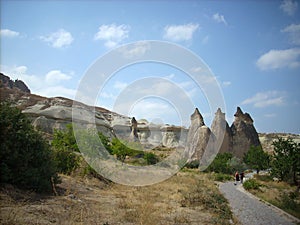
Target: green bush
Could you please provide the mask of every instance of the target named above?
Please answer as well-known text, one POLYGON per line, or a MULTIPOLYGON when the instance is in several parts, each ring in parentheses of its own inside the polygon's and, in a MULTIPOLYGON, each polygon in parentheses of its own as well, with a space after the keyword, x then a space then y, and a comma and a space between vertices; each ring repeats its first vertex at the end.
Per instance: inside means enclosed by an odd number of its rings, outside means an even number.
POLYGON ((55 160, 58 172, 65 174, 71 174, 75 169, 79 167, 80 159, 79 155, 66 148, 54 148, 53 150, 54 156, 54 160, 55 160))
POLYGON ((187 168, 194 169, 199 168, 200 161, 199 160, 195 160, 193 161, 192 161, 186 164, 185 167, 187 168))
POLYGON ((47 143, 39 132, 35 131, 28 118, 18 109, 3 101, 0 106, 0 145, 1 149, 0 154, 0 159, 1 183, 7 183, 12 184, 20 188, 33 190, 39 192, 46 192, 52 190, 52 181, 57 184, 58 178, 52 152, 48 143, 47 143))
POLYGON ((222 182, 231 180, 233 179, 232 175, 225 174, 221 173, 214 173, 213 175, 213 179, 216 181, 222 182))
POLYGON ((208 172, 214 172, 219 173, 232 174, 232 170, 230 165, 230 161, 232 158, 233 157, 231 153, 218 153, 212 162, 205 171, 208 172))
POLYGON ((58 172, 66 174, 71 174, 75 169, 79 167, 80 158, 79 157, 79 151, 74 134, 73 133, 73 129, 71 124, 67 124, 66 130, 55 130, 54 133, 52 143, 51 143, 53 151, 54 157, 58 171, 58 172))
POLYGON ((156 164, 158 161, 159 163, 159 160, 158 158, 155 154, 151 153, 147 153, 149 152, 145 153, 143 158, 145 159, 147 164, 150 165, 156 164))
POLYGON ((243 187, 247 190, 252 190, 250 189, 258 190, 260 186, 261 186, 259 182, 258 182, 254 179, 248 179, 250 180, 246 180, 243 184, 243 187))

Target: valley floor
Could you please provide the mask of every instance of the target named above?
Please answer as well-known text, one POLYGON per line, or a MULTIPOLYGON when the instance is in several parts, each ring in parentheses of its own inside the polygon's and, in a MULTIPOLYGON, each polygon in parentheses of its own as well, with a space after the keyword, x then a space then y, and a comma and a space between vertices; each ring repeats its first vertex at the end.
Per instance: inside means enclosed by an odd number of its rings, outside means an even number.
POLYGON ((149 224, 154 225, 162 224, 166 225, 183 224, 237 224, 230 211, 227 201, 220 193, 215 183, 209 179, 207 174, 190 171, 182 172, 163 182, 154 185, 143 187, 133 187, 104 182, 94 178, 76 178, 69 176, 61 175, 62 179, 62 183, 57 187, 58 196, 44 196, 33 193, 22 191, 9 186, 2 187, 0 195, 0 204, 1 208, 0 221, 1 224, 96 224, 104 225, 123 224, 149 224))

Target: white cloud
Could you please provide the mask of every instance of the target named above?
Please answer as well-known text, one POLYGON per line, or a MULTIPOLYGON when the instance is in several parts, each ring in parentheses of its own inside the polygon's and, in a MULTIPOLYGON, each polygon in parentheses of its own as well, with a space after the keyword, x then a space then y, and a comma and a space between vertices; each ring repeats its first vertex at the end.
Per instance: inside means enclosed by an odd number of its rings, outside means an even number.
POLYGON ((127 87, 128 85, 128 84, 124 82, 116 81, 113 86, 115 89, 121 90, 127 87))
POLYGON ((48 43, 50 43, 51 46, 55 48, 62 48, 62 47, 70 45, 73 41, 74 40, 70 32, 68 32, 63 29, 59 29, 59 30, 50 34, 46 36, 41 36, 40 39, 48 43))
POLYGON ((294 15, 297 10, 298 6, 298 5, 297 1, 287 0, 283 0, 280 6, 280 8, 282 11, 290 16, 294 15))
POLYGON ((166 26, 164 29, 164 33, 163 37, 164 39, 176 42, 192 40, 194 32, 199 28, 199 25, 190 23, 191 24, 180 25, 176 25, 166 26))
POLYGON ((132 44, 130 49, 128 46, 124 46, 119 49, 119 50, 125 58, 141 57, 142 56, 150 49, 150 44, 146 42, 142 41, 132 44))
POLYGON ((300 24, 292 24, 288 26, 281 30, 281 32, 287 33, 289 36, 291 43, 296 45, 300 45, 300 24))
POLYGON ((42 89, 38 91, 38 94, 42 96, 53 97, 58 97, 56 96, 71 98, 69 99, 74 99, 76 94, 76 90, 75 89, 71 89, 64 87, 60 85, 58 86, 54 86, 42 88, 42 89))
POLYGON ((277 116, 275 113, 271 113, 269 114, 264 114, 264 117, 269 118, 273 118, 277 116))
POLYGON ((265 92, 260 92, 249 98, 243 101, 242 104, 246 105, 249 104, 253 104, 253 106, 257 108, 261 108, 271 106, 280 106, 284 104, 286 94, 284 93, 286 92, 272 91, 269 91, 265 92))
POLYGON ((218 14, 220 13, 216 13, 212 16, 213 20, 214 20, 219 23, 225 23, 223 24, 227 25, 227 21, 225 19, 224 15, 218 14))
POLYGON ((104 91, 100 93, 100 98, 103 99, 101 98, 106 99, 110 99, 115 100, 116 98, 116 96, 111 93, 109 93, 104 91))
POLYGON ((95 34, 94 39, 95 40, 101 40, 105 41, 104 45, 108 48, 112 48, 116 46, 125 39, 128 38, 129 30, 130 32, 130 27, 127 25, 123 24, 118 26, 114 24, 109 24, 111 25, 102 25, 99 27, 99 31, 95 34))
POLYGON ((286 67, 291 68, 295 68, 300 66, 300 48, 290 48, 292 49, 280 50, 271 50, 268 52, 264 54, 257 60, 256 64, 260 70, 266 70, 277 69, 286 67))
POLYGON ((174 75, 173 73, 165 76, 163 77, 165 78, 171 80, 175 77, 175 73, 174 75))
POLYGON ((162 102, 157 100, 158 99, 142 99, 144 100, 138 102, 134 105, 132 107, 129 113, 130 116, 134 116, 138 119, 146 119, 150 122, 165 124, 165 123, 174 124, 180 124, 180 121, 178 117, 176 109, 171 105, 166 102, 162 102))
POLYGON ((12 79, 18 79, 24 81, 27 86, 28 86, 32 93, 43 96, 50 97, 60 96, 70 98, 74 98, 76 90, 67 88, 61 85, 61 81, 70 80, 73 74, 66 74, 58 70, 54 70, 50 71, 45 75, 39 75, 31 74, 26 66, 14 66, 10 67, 1 65, 1 72, 8 76, 12 79))
POLYGON ((53 70, 49 72, 48 72, 45 77, 47 83, 50 84, 56 84, 62 82, 60 81, 70 80, 71 78, 71 76, 61 72, 60 70, 53 70))
POLYGON ((227 87, 231 85, 231 82, 229 81, 223 81, 222 84, 224 87, 227 87))
POLYGON ((20 35, 20 33, 12 30, 6 29, 1 29, 0 32, 0 36, 2 37, 6 37, 11 38, 16 37, 20 35))

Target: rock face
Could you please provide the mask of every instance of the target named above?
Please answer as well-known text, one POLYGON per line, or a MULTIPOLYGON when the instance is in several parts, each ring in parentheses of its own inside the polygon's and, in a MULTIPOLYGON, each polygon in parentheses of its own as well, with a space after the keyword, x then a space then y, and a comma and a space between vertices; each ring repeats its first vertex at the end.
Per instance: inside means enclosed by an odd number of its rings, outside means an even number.
POLYGON ((159 124, 152 124, 145 120, 137 122, 135 118, 130 118, 110 111, 100 107, 91 107, 81 103, 75 104, 75 114, 73 109, 74 105, 72 100, 60 97, 48 98, 32 94, 24 82, 18 80, 13 81, 7 76, 0 73, 0 101, 10 99, 21 109, 23 113, 27 114, 35 127, 51 136, 54 129, 64 129, 68 123, 72 123, 73 115, 80 124, 84 124, 87 127, 93 127, 95 123, 97 130, 107 136, 127 139, 131 136, 132 140, 139 141, 143 144, 151 146, 160 146, 171 147, 186 146, 185 152, 190 160, 200 160, 207 148, 212 152, 220 149, 220 152, 231 152, 238 157, 243 157, 244 153, 248 151, 251 145, 260 145, 258 135, 254 127, 252 117, 247 113, 243 113, 239 106, 235 115, 235 119, 230 129, 225 118, 225 114, 218 108, 210 130, 205 124, 203 118, 198 109, 191 115, 191 124, 189 130, 182 127, 159 124))
POLYGON ((290 138, 295 142, 298 143, 300 143, 300 136, 299 134, 281 133, 259 133, 259 139, 261 143, 263 150, 271 154, 274 152, 274 148, 272 144, 273 142, 273 141, 277 140, 278 137, 285 139, 290 138))
POLYGON ((233 155, 238 156, 236 157, 242 158, 247 151, 249 150, 250 146, 254 145, 255 146, 259 146, 261 145, 259 139, 258 134, 253 124, 253 120, 249 114, 247 113, 243 113, 239 106, 238 108, 237 106, 237 111, 234 115, 235 119, 231 127, 232 136, 232 140, 233 146, 232 151, 233 155))
POLYGON ((5 74, 0 73, 0 87, 5 87, 11 89, 18 89, 18 90, 26 93, 30 93, 30 91, 29 89, 24 82, 20 80, 16 80, 14 81, 10 79, 10 77, 3 75, 5 74))
POLYGON ((206 147, 210 137, 211 133, 210 129, 206 126, 205 125, 203 118, 198 109, 197 107, 194 112, 191 116, 191 125, 189 129, 187 137, 187 141, 185 151, 185 156, 187 157, 188 161, 199 161, 204 153, 206 147))
POLYGON ((194 113, 191 116, 191 125, 189 129, 185 151, 188 161, 194 161, 207 162, 211 156, 218 153, 229 152, 241 159, 248 150, 249 150, 251 145, 257 146, 261 145, 251 117, 248 113, 243 113, 239 106, 235 115, 235 120, 230 128, 225 118, 225 113, 222 113, 221 109, 218 109, 216 113, 210 129, 204 124, 203 118, 199 112, 200 111, 196 108, 194 113), (201 161, 202 157, 206 158, 201 161))
POLYGON ((134 116, 131 120, 131 127, 130 140, 135 142, 139 141, 139 139, 137 131, 137 124, 138 124, 134 116))
POLYGON ((225 113, 222 112, 220 108, 218 108, 217 113, 216 111, 215 116, 211 126, 211 130, 215 137, 216 144, 215 145, 216 147, 220 146, 219 149, 219 153, 228 152, 233 149, 232 137, 232 133, 230 128, 225 118, 225 113))

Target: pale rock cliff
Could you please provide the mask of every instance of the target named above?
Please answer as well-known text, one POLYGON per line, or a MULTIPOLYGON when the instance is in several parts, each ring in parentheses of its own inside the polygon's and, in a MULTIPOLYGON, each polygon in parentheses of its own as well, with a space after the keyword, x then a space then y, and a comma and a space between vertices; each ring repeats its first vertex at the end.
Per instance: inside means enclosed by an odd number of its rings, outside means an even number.
POLYGON ((203 118, 198 109, 197 107, 194 112, 191 116, 191 124, 188 133, 187 137, 187 141, 185 151, 185 156, 187 157, 188 161, 188 162, 193 161, 199 161, 204 153, 210 137, 211 133, 210 129, 206 126, 205 125, 203 118))

